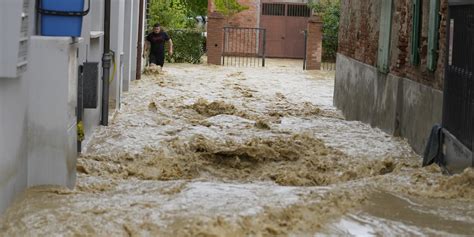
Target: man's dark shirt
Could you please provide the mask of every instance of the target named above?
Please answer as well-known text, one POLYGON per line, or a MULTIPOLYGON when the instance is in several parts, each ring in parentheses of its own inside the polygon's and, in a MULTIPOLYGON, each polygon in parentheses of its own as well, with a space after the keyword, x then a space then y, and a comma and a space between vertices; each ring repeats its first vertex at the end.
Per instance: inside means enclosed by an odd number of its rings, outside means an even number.
POLYGON ((146 40, 150 42, 151 50, 151 54, 156 55, 164 55, 165 46, 165 42, 170 40, 168 34, 162 31, 159 33, 155 33, 153 32, 149 34, 146 38, 146 40))

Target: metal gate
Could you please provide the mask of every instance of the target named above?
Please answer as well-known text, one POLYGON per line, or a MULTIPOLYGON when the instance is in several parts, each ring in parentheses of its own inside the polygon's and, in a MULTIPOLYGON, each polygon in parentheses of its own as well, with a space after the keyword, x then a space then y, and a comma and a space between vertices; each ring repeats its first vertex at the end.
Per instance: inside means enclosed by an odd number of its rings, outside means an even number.
POLYGON ((444 92, 443 126, 468 148, 473 150, 474 134, 474 33, 474 6, 471 1, 461 1, 449 6, 449 16, 447 24, 448 28, 448 38, 444 92))
POLYGON ((247 67, 258 67, 260 66, 265 67, 266 48, 266 30, 261 28, 250 28, 228 27, 224 27, 224 43, 222 57, 222 65, 228 66, 247 67))

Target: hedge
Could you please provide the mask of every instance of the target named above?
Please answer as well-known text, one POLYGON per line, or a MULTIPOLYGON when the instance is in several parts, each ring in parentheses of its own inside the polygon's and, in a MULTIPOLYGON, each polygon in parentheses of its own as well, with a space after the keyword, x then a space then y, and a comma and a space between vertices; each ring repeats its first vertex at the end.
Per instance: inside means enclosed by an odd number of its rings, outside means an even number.
POLYGON ((166 58, 167 62, 174 63, 190 63, 197 64, 201 63, 201 59, 204 53, 204 49, 205 37, 203 36, 201 31, 184 29, 171 29, 166 31, 173 42, 174 48, 174 52, 172 56, 167 55, 166 58))
POLYGON ((340 0, 320 0, 318 1, 310 0, 309 4, 316 13, 322 17, 323 23, 323 57, 322 55, 324 61, 335 61, 338 48, 338 37, 340 14, 340 0))

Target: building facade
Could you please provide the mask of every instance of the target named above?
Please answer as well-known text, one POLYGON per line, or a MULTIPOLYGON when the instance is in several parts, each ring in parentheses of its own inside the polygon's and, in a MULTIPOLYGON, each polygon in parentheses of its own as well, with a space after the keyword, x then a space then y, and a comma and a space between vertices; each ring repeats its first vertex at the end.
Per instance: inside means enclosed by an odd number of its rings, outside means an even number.
MULTIPOLYGON (((102 61, 104 38, 104 0, 91 0, 90 13, 83 17, 81 37, 48 37, 40 35, 39 25, 35 0, 6 0, 0 2, 0 31, 14 33, 3 35, 0 39, 0 56, 2 65, 13 65, 18 68, 1 67, 0 74, 0 213, 4 211, 17 195, 26 188, 37 185, 59 185, 74 188, 76 174, 76 161, 78 154, 78 133, 84 132, 85 143, 91 138, 92 132, 101 122, 102 61), (96 66, 94 91, 88 93, 96 94, 97 106, 84 109, 81 122, 78 118, 78 80, 81 74, 79 67, 89 63, 96 66), (20 48, 16 51, 5 50, 20 48)), ((124 91, 128 90, 130 81, 135 79, 137 67, 137 47, 144 42, 138 42, 140 0, 111 0, 111 48, 114 53, 113 70, 110 87, 111 112, 120 109, 120 99, 124 91)))
POLYGON ((347 119, 363 121, 394 135, 405 137, 417 152, 421 153, 425 146, 433 124, 441 124, 443 105, 443 88, 446 47, 446 23, 448 4, 448 0, 362 0, 358 1, 342 0, 339 36, 339 52, 337 58, 335 90, 335 106, 342 110, 347 119))
MULTIPOLYGON (((307 24, 311 15, 311 11, 307 4, 308 0, 237 0, 237 2, 248 9, 231 16, 225 17, 226 22, 225 26, 231 27, 252 28, 262 28, 266 30, 266 56, 274 58, 304 58, 304 47, 305 41, 304 32, 307 28, 307 24)), ((209 1, 209 12, 217 11, 213 0, 209 1)), ((235 45, 238 43, 230 43, 230 45, 235 45)), ((235 48, 242 48, 239 45, 235 48)), ((231 36, 226 38, 232 39, 231 36)))

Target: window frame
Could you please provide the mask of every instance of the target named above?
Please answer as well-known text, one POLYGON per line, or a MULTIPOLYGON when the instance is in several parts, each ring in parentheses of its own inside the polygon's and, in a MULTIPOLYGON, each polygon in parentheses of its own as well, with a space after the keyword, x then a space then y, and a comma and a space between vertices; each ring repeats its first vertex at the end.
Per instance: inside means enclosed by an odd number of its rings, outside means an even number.
POLYGON ((441 16, 440 12, 440 0, 430 0, 429 26, 428 41, 428 52, 427 67, 429 71, 436 71, 437 67, 437 63, 439 55, 438 51, 439 47, 439 32, 441 16))
POLYGON ((377 62, 377 67, 380 72, 384 73, 388 73, 390 69, 390 60, 391 38, 392 25, 393 5, 393 0, 381 0, 381 10, 380 21, 379 38, 379 42, 377 62))
POLYGON ((411 45, 411 49, 410 60, 411 64, 416 66, 420 64, 420 52, 419 48, 420 46, 421 24, 422 24, 421 19, 422 8, 421 4, 421 0, 412 0, 412 26, 411 45))

